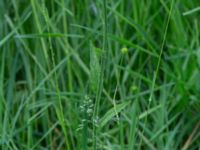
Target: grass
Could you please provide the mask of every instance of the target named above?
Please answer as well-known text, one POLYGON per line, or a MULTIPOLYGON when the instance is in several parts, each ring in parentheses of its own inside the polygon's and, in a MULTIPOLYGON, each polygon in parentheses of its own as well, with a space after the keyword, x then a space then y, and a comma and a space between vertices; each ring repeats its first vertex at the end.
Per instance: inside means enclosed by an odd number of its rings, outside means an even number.
POLYGON ((129 0, 99 0, 95 1, 83 0, 72 1, 58 0, 35 0, 25 1, 5 0, 0 2, 0 150, 32 150, 37 149, 68 150, 81 149, 85 150, 92 149, 97 150, 101 149, 110 150, 143 150, 194 150, 199 149, 200 135, 199 111, 200 111, 199 95, 200 87, 200 35, 199 8, 200 4, 198 0, 161 0, 155 1, 137 0, 133 1, 129 0))

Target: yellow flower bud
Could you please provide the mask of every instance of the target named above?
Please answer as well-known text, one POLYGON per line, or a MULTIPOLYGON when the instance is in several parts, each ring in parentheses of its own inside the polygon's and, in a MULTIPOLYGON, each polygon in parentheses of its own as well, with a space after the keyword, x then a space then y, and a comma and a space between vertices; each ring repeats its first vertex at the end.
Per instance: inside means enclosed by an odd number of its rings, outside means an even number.
POLYGON ((121 49, 121 53, 124 54, 128 53, 128 48, 124 47, 121 49))

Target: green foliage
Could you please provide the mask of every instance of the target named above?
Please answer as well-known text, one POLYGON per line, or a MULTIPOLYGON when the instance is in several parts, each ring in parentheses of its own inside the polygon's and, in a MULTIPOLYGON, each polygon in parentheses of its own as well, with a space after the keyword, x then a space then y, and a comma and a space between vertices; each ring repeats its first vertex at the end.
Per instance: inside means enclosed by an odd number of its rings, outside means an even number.
POLYGON ((200 125, 199 120, 200 100, 200 36, 199 32, 200 26, 199 20, 200 16, 199 0, 112 0, 29 0, 0 0, 0 150, 32 150, 36 149, 69 150, 93 149, 114 150, 195 150, 200 147, 200 125))

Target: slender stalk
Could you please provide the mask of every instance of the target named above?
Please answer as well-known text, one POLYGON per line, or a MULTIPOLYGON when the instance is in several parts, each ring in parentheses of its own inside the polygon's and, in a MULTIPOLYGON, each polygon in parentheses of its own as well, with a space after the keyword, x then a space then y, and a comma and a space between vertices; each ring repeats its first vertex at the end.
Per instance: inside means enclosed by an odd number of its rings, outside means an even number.
MULTIPOLYGON (((151 105, 152 99, 154 93, 155 85, 158 74, 158 72, 160 67, 163 51, 166 40, 167 33, 170 21, 171 15, 173 10, 174 0, 172 0, 169 13, 167 20, 167 21, 164 33, 163 40, 161 46, 160 52, 157 64, 155 73, 154 73, 152 86, 150 91, 150 95, 148 100, 147 113, 148 111, 149 110, 151 105)), ((144 125, 145 128, 147 126, 148 116, 149 115, 146 115, 144 123, 145 127, 144 125)), ((139 149, 142 143, 142 140, 141 140, 139 145, 139 149)), ((142 131, 142 134, 144 134, 144 128, 142 131)))
MULTIPOLYGON (((97 122, 98 120, 99 108, 101 96, 103 89, 103 81, 104 77, 105 69, 107 62, 108 51, 107 48, 107 10, 106 6, 107 1, 105 0, 103 0, 103 5, 104 15, 103 20, 104 18, 103 33, 103 45, 102 50, 103 52, 101 58, 101 70, 100 79, 98 84, 98 88, 96 96, 95 106, 94 111, 94 118, 97 122)), ((97 124, 93 123, 93 131, 94 129, 93 138, 94 141, 93 148, 95 150, 97 149, 97 130, 98 130, 96 125, 97 124)))

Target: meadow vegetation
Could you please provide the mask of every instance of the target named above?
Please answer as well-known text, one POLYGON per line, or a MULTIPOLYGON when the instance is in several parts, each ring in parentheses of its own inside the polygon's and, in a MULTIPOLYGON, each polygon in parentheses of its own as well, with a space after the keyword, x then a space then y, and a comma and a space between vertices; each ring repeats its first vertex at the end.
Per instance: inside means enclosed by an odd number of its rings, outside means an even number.
POLYGON ((200 0, 195 0, 0 0, 0 149, 7 150, 122 150, 200 150, 200 42, 200 0))

